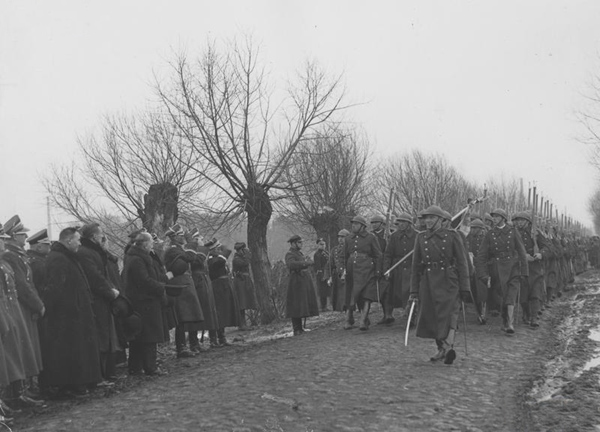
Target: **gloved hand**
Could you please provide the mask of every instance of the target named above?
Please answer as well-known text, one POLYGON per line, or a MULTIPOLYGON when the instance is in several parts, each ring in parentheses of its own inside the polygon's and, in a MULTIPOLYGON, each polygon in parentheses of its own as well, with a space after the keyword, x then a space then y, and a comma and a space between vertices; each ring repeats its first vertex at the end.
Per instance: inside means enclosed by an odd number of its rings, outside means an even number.
POLYGON ((534 256, 533 256, 535 260, 541 260, 542 258, 542 254, 538 252, 539 253, 534 254, 534 256))
POLYGON ((408 300, 408 303, 418 302, 419 300, 418 294, 412 293, 411 293, 408 300))
POLYGON ((481 277, 479 278, 482 283, 488 287, 490 287, 490 277, 481 277))
POLYGON ((527 254, 526 257, 527 262, 531 262, 535 261, 535 257, 531 255, 527 254))
POLYGON ((471 293, 468 291, 460 291, 460 293, 459 293, 461 301, 466 303, 467 302, 471 300, 471 293))

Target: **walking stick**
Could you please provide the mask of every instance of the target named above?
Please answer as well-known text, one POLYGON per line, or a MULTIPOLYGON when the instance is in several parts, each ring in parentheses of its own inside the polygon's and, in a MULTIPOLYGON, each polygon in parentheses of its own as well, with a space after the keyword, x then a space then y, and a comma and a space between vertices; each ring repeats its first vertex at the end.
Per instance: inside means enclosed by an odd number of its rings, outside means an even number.
POLYGON ((405 335, 405 346, 409 345, 408 344, 408 338, 410 329, 410 325, 414 311, 416 303, 416 301, 413 301, 411 307, 408 318, 406 330, 405 335))
POLYGON ((465 356, 468 356, 467 343, 466 326, 466 322, 465 303, 462 301, 461 300, 462 305, 462 309, 463 321, 464 329, 465 349, 465 356))

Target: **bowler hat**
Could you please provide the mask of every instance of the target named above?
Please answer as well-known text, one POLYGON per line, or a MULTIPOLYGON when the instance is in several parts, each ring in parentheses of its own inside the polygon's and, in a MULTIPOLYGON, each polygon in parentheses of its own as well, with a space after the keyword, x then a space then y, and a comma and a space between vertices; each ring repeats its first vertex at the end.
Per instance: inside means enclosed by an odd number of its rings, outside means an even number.
POLYGON ((508 216, 507 212, 503 209, 499 208, 497 208, 490 212, 491 217, 492 216, 497 215, 502 217, 506 220, 508 220, 508 216))
POLYGON ((351 221, 353 223, 359 223, 366 227, 367 226, 367 222, 365 218, 362 216, 356 215, 358 216, 353 217, 351 221))
POLYGON ((446 217, 443 210, 438 206, 433 205, 422 211, 422 213, 421 213, 423 217, 430 215, 437 216, 443 219, 447 218, 446 217))
POLYGON ((413 222, 412 216, 410 214, 406 213, 402 213, 396 217, 395 220, 397 222, 403 221, 408 222, 412 224, 413 222))

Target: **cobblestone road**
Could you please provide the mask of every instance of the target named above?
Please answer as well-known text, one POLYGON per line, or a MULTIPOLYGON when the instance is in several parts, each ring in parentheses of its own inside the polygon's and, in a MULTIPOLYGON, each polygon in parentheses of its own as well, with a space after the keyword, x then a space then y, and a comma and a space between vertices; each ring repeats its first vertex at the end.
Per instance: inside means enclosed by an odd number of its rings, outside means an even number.
POLYGON ((458 357, 454 365, 434 364, 428 360, 435 350, 434 341, 417 339, 412 330, 408 347, 403 347, 405 321, 388 327, 374 326, 367 332, 341 330, 341 317, 333 324, 296 337, 250 345, 243 345, 208 351, 193 359, 179 360, 167 376, 152 379, 144 378, 144 383, 111 397, 93 399, 67 409, 47 412, 23 423, 14 430, 41 431, 323 431, 510 431, 529 430, 526 424, 519 424, 520 410, 518 395, 528 378, 528 371, 537 363, 535 352, 549 333, 547 327, 534 330, 518 325, 517 334, 511 337, 500 332, 500 318, 492 318, 485 327, 478 325, 474 313, 467 313, 468 356, 465 356, 463 334, 458 332, 456 348, 458 357))

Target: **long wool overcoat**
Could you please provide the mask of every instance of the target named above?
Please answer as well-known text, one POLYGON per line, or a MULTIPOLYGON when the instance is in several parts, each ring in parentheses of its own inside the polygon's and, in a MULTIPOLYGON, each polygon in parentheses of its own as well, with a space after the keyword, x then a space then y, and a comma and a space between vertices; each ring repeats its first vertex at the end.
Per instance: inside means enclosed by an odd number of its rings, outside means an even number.
POLYGON ((43 384, 49 386, 84 385, 102 381, 96 328, 92 306, 92 294, 86 277, 77 255, 69 250, 62 243, 58 242, 53 244, 47 259, 47 285, 43 298, 47 309, 41 323, 44 329, 44 337, 42 341, 42 349, 44 369, 40 377, 43 384))
MULTIPOLYGON (((391 272, 390 277, 389 286, 384 294, 394 308, 399 307, 406 307, 410 293, 410 286, 412 267, 412 261, 413 257, 411 256, 404 261, 391 272)), ((413 252, 417 233, 411 226, 404 230, 397 230, 391 235, 384 253, 384 262, 383 269, 386 271, 408 254, 413 252)))
POLYGON ((28 249, 27 254, 29 261, 30 267, 32 271, 32 277, 34 285, 39 295, 43 291, 46 284, 45 276, 46 268, 45 263, 47 255, 41 253, 35 250, 28 249))
POLYGON ((332 306, 334 311, 342 311, 347 310, 348 306, 350 303, 350 296, 346 289, 346 284, 345 279, 342 278, 345 267, 344 260, 344 244, 338 244, 332 251, 330 259, 331 261, 332 283, 332 306))
POLYGON ((118 289, 118 282, 116 283, 111 280, 108 270, 108 255, 99 245, 86 238, 82 238, 80 247, 77 252, 78 257, 86 275, 92 294, 93 303, 92 306, 96 322, 96 326, 98 333, 98 347, 101 353, 108 353, 115 352, 119 346, 116 331, 114 317, 112 313, 111 303, 114 298, 111 288, 118 289))
POLYGON ((353 308, 358 302, 359 308, 363 300, 374 301, 378 301, 377 288, 377 277, 382 267, 383 262, 382 257, 382 252, 377 238, 372 234, 363 230, 358 233, 354 233, 346 237, 345 244, 346 284, 351 294, 349 307, 353 308))
POLYGON ((140 315, 142 323, 142 331, 134 340, 144 343, 161 343, 165 341, 165 337, 163 317, 163 306, 166 302, 164 285, 167 279, 165 273, 160 271, 154 264, 150 253, 139 246, 133 245, 127 251, 127 258, 123 272, 123 280, 126 286, 127 295, 131 302, 134 310, 140 315))
POLYGON ((33 350, 34 350, 36 366, 32 369, 26 369, 27 376, 36 376, 42 368, 42 360, 40 346, 40 340, 38 326, 38 321, 44 305, 33 283, 33 275, 29 263, 29 259, 24 249, 14 243, 6 243, 6 251, 3 256, 4 260, 10 265, 14 272, 15 284, 19 301, 33 350))
POLYGON ((458 309, 460 292, 469 292, 469 272, 462 243, 458 233, 452 230, 441 228, 434 231, 426 231, 418 234, 415 243, 413 256, 411 286, 411 293, 419 294, 420 306, 416 333, 418 337, 442 340, 446 338, 450 329, 455 327, 458 309))
POLYGON ((208 263, 209 273, 213 289, 218 317, 219 328, 240 325, 240 310, 236 293, 234 291, 227 264, 227 257, 231 252, 228 250, 223 252, 224 256, 213 251, 209 254, 208 263))
MULTIPOLYGON (((314 268, 315 274, 318 294, 320 298, 324 297, 328 297, 332 295, 332 290, 331 286, 326 282, 330 276, 329 259, 329 255, 327 251, 319 249, 313 254, 314 268)), ((323 308, 327 305, 322 305, 323 308)))
POLYGON ((290 248, 285 257, 285 262, 289 272, 286 301, 287 318, 301 318, 319 315, 319 311, 315 289, 312 278, 308 270, 310 263, 300 250, 290 248))
POLYGON ((172 245, 165 253, 164 259, 166 270, 172 272, 174 276, 170 281, 169 284, 185 285, 183 291, 179 296, 175 297, 175 309, 177 320, 179 324, 192 323, 196 323, 204 321, 204 316, 202 310, 194 284, 191 273, 190 263, 194 261, 196 254, 192 251, 186 250, 180 245, 172 245))
POLYGON ((251 254, 248 249, 243 249, 235 252, 232 262, 232 270, 234 278, 234 286, 237 296, 239 304, 239 309, 244 310, 248 309, 252 310, 256 309, 255 290, 253 281, 250 272, 250 262, 251 254))
POLYGON ((190 243, 185 247, 202 253, 198 253, 190 264, 191 268, 193 282, 200 302, 204 317, 204 321, 197 323, 186 324, 185 329, 187 331, 215 330, 219 328, 218 317, 214 295, 214 291, 210 279, 207 267, 207 256, 201 251, 199 251, 199 247, 197 243, 190 243))
POLYGON ((539 300, 543 299, 544 291, 544 271, 543 258, 550 258, 552 252, 548 247, 548 243, 544 237, 538 232, 536 235, 537 244, 539 251, 542 255, 542 260, 532 260, 534 253, 534 242, 530 226, 523 229, 518 229, 520 235, 524 245, 526 252, 530 258, 528 258, 528 270, 529 274, 526 283, 521 283, 520 290, 520 302, 524 303, 530 300, 539 300))
POLYGON ((528 276, 528 268, 525 249, 521 238, 516 228, 504 224, 503 229, 496 226, 487 233, 481 245, 476 258, 476 270, 478 278, 486 278, 491 276, 493 289, 497 290, 496 295, 503 305, 514 305, 516 301, 520 276, 528 276))
MULTIPOLYGON (((486 233, 485 229, 481 228, 472 228, 467 236, 467 243, 468 251, 473 262, 475 266, 475 260, 481 245, 485 237, 486 233)), ((471 275, 471 287, 473 296, 476 301, 482 303, 488 301, 488 286, 478 277, 476 272, 471 275)))

